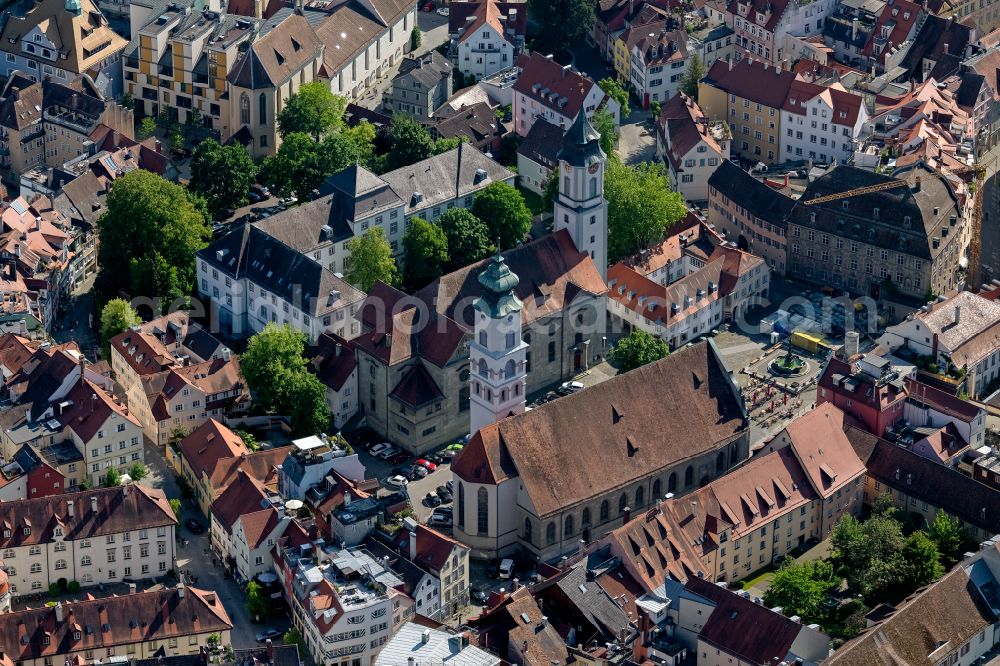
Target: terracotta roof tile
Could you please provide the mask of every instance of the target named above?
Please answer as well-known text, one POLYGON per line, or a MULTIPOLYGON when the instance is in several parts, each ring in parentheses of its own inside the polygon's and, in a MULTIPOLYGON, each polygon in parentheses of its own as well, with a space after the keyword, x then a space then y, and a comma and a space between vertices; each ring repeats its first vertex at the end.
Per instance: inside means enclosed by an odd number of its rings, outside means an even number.
POLYGON ((558 111, 560 115, 574 119, 579 113, 588 94, 596 85, 592 80, 569 67, 565 67, 537 52, 533 52, 519 59, 521 71, 514 85, 515 90, 543 105, 558 111), (552 99, 545 97, 542 93, 547 90, 552 99))
POLYGON ((182 454, 197 478, 201 479, 203 475, 211 477, 216 467, 222 459, 238 457, 243 454, 250 454, 249 450, 238 435, 223 424, 213 418, 208 420, 181 440, 180 446, 182 454))

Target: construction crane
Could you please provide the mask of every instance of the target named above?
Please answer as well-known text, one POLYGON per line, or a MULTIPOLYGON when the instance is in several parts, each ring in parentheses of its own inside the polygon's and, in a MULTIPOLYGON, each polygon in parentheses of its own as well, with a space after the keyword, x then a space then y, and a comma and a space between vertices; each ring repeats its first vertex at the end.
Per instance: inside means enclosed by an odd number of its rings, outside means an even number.
POLYGON ((854 197, 885 190, 909 186, 906 181, 898 179, 892 179, 887 181, 873 185, 853 189, 828 195, 818 197, 805 201, 800 201, 805 205, 816 205, 842 199, 854 197))

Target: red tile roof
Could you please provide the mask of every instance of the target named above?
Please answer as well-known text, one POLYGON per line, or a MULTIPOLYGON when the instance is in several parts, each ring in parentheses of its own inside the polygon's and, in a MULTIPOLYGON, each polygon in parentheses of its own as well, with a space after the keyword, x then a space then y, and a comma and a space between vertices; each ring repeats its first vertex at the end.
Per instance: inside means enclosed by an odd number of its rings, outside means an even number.
MULTIPOLYGON (((434 529, 424 525, 418 525, 416 530, 417 544, 417 556, 413 561, 429 570, 436 575, 444 568, 456 548, 468 550, 468 547, 434 529)), ((403 529, 397 533, 396 544, 402 554, 409 558, 409 544, 410 534, 409 530, 403 529)))
POLYGON ((237 519, 248 513, 259 512, 265 505, 269 494, 265 486, 242 469, 237 473, 235 478, 217 497, 210 507, 210 512, 225 530, 230 534, 237 519))
POLYGON ((239 518, 247 544, 252 549, 259 547, 264 540, 269 535, 276 529, 281 521, 281 516, 275 508, 270 507, 266 509, 245 513, 239 518))
POLYGON ((792 421, 785 429, 791 443, 791 447, 809 477, 811 485, 822 497, 827 498, 865 472, 864 464, 858 457, 844 433, 844 414, 830 403, 825 403, 792 421))
POLYGON ((591 79, 573 70, 571 66, 562 66, 544 55, 534 52, 518 59, 521 71, 514 85, 514 89, 539 103, 556 111, 562 116, 574 118, 578 115, 588 94, 596 85, 591 79))
POLYGON ((920 5, 909 0, 895 0, 885 5, 861 54, 866 57, 875 57, 878 62, 884 63, 891 48, 904 42, 917 21, 920 14, 923 10, 920 5), (884 28, 888 28, 889 32, 887 39, 880 38, 884 28), (877 43, 882 47, 879 55, 875 56, 874 50, 877 43))
POLYGON ((0 525, 4 531, 10 530, 10 536, 5 538, 0 530, 0 548, 11 548, 52 542, 54 528, 61 527, 66 540, 77 540, 147 528, 175 525, 177 520, 163 491, 136 484, 129 484, 119 488, 103 488, 38 498, 0 502, 0 525), (69 506, 71 502, 73 506, 71 517, 69 506), (97 511, 92 509, 96 499, 97 511))
POLYGON ((223 459, 236 457, 251 453, 238 435, 222 423, 214 419, 210 419, 181 440, 180 446, 182 455, 197 478, 201 479, 203 475, 211 477, 217 466, 223 459))
POLYGON ((662 106, 656 127, 668 146, 667 154, 675 170, 682 166, 682 159, 696 146, 703 141, 710 149, 726 158, 729 156, 728 150, 724 152, 710 130, 706 115, 695 101, 682 93, 678 93, 662 106))
POLYGON ((780 109, 784 104, 792 85, 796 78, 795 73, 785 69, 779 69, 766 62, 745 58, 731 65, 724 59, 716 60, 703 80, 708 84, 735 96, 759 103, 769 108, 780 109))
POLYGON ((739 16, 773 34, 790 0, 730 0, 727 7, 727 12, 733 16, 739 16), (764 15, 763 23, 757 20, 757 13, 764 15), (749 9, 745 12, 740 11, 741 4, 749 9))
POLYGON ((63 622, 57 621, 57 608, 45 607, 0 615, 0 647, 16 661, 28 661, 87 651, 121 648, 125 646, 197 635, 205 637, 209 634, 231 630, 233 625, 216 592, 187 587, 153 591, 90 600, 62 602, 63 622))
POLYGON ((527 2, 500 2, 496 0, 483 0, 467 2, 449 2, 449 33, 454 35, 462 31, 457 41, 462 42, 474 35, 481 26, 488 24, 502 37, 509 39, 508 30, 523 37, 527 31, 528 15, 527 2))
POLYGON ((82 442, 89 442, 108 422, 112 416, 116 416, 137 426, 141 426, 138 421, 117 398, 110 394, 101 387, 87 379, 79 379, 61 402, 71 402, 71 405, 55 417, 65 426, 73 430, 82 442))
POLYGON ((783 110, 802 115, 806 114, 805 103, 818 96, 823 97, 825 102, 832 107, 832 120, 834 124, 854 126, 857 121, 863 101, 861 96, 837 88, 819 85, 803 81, 794 81, 791 86, 783 110))

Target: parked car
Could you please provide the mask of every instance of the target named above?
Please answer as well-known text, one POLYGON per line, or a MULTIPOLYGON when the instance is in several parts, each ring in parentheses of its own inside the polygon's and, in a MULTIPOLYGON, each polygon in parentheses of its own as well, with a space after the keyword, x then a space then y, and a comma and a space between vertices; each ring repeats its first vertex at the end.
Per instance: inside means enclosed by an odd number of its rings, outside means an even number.
POLYGON ((439 513, 439 509, 435 509, 432 513, 427 523, 432 526, 451 526, 453 521, 452 514, 439 513))
POLYGON ((436 464, 424 458, 420 458, 415 461, 415 465, 423 467, 429 471, 427 472, 434 472, 438 466, 436 464))
POLYGON ((195 518, 188 518, 185 522, 186 525, 191 532, 195 534, 203 534, 205 530, 203 525, 195 518))
POLYGON ((409 460, 409 455, 404 452, 399 452, 394 455, 390 456, 387 460, 390 464, 397 465, 401 465, 409 460))
POLYGON ((513 559, 506 558, 501 561, 499 566, 498 573, 500 579, 510 579, 513 575, 515 563, 513 559))
POLYGON ((269 639, 273 639, 278 637, 283 636, 283 632, 275 628, 266 628, 256 634, 256 641, 259 643, 263 643, 269 639))
POLYGON ((442 503, 441 499, 436 496, 435 494, 428 492, 425 497, 424 500, 425 505, 433 507, 439 507, 442 503))
POLYGON ((583 383, 576 381, 568 381, 561 384, 560 388, 573 391, 574 392, 584 389, 586 387, 583 383))
POLYGON ((448 492, 448 489, 443 485, 438 485, 435 490, 436 494, 441 495, 448 492))
POLYGON ((379 453, 375 456, 385 461, 389 461, 389 459, 402 453, 399 449, 395 447, 390 445, 388 449, 384 449, 379 453))
POLYGON ((421 466, 417 465, 413 465, 411 469, 412 478, 417 479, 426 477, 429 473, 427 469, 421 466))
POLYGON ((265 196, 261 193, 255 190, 251 190, 248 195, 248 197, 251 203, 258 203, 265 200, 265 196))
POLYGON ((371 447, 369 453, 374 456, 377 456, 385 451, 395 448, 392 445, 386 442, 382 442, 371 447))
POLYGON ((441 500, 442 504, 449 504, 453 501, 453 497, 451 493, 447 491, 443 493, 438 494, 438 496, 441 500))
POLYGON ((445 459, 439 454, 429 454, 424 456, 425 458, 436 465, 440 465, 444 463, 445 459))
POLYGON ((409 480, 405 476, 397 474, 386 479, 383 483, 384 486, 401 490, 407 487, 409 480))
POLYGON ((476 588, 472 588, 470 591, 470 595, 472 600, 480 604, 485 604, 489 597, 489 593, 484 590, 476 588))
POLYGON ((438 14, 445 17, 449 17, 450 11, 448 7, 442 7, 436 10, 437 15, 438 14))

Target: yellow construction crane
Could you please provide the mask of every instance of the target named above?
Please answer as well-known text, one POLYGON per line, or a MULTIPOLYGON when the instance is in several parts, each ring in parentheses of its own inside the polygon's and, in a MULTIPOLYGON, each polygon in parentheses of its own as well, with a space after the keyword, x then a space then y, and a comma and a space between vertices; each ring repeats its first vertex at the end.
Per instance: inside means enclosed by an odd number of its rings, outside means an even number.
POLYGON ((898 179, 893 179, 877 184, 853 189, 846 191, 818 197, 805 201, 800 201, 805 205, 815 205, 837 200, 863 195, 875 192, 907 186, 908 182, 898 179))

